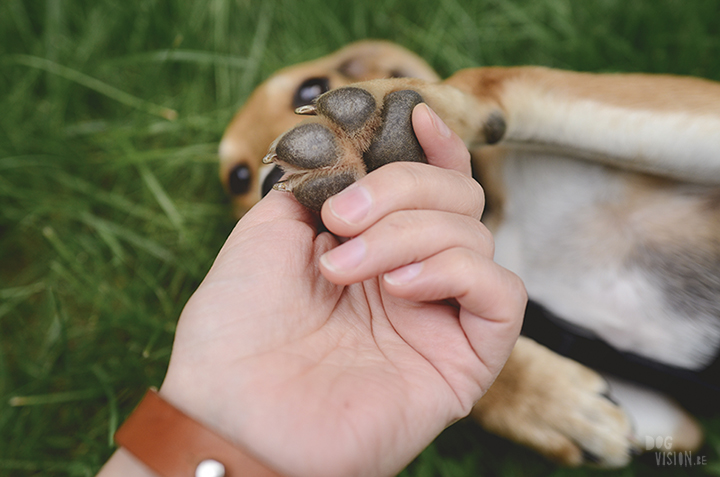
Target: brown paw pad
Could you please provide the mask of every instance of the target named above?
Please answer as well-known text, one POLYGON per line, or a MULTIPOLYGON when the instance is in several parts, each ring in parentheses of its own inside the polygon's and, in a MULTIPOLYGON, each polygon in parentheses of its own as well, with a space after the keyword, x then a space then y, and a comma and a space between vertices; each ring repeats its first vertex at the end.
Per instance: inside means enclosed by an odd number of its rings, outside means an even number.
POLYGON ((338 193, 356 181, 359 178, 351 171, 345 171, 337 174, 325 175, 318 175, 302 182, 292 189, 293 194, 300 203, 311 210, 319 211, 326 199, 338 193))
POLYGON ((373 94, 363 88, 347 87, 333 90, 320 96, 314 106, 302 108, 302 114, 313 114, 318 116, 309 122, 299 125, 282 136, 267 157, 274 161, 288 173, 287 179, 275 188, 293 192, 298 201, 310 209, 319 211, 326 199, 342 190, 367 173, 387 163, 398 161, 428 162, 412 128, 412 110, 424 99, 416 92, 409 89, 387 93, 380 103, 373 94))
POLYGON ((403 90, 390 93, 385 97, 382 113, 382 123, 369 148, 363 156, 368 172, 388 163, 398 161, 428 162, 414 132, 411 117, 413 108, 424 100, 417 92, 410 90, 403 90))
POLYGON ((298 126, 285 134, 278 143, 275 151, 278 160, 287 165, 300 169, 313 169, 332 166, 338 162, 340 154, 334 135, 327 127, 316 123, 311 123, 298 126))
POLYGON ((330 91, 318 98, 316 105, 317 113, 326 117, 349 133, 355 132, 362 127, 376 110, 376 102, 372 94, 365 90, 354 87, 345 87, 330 91))

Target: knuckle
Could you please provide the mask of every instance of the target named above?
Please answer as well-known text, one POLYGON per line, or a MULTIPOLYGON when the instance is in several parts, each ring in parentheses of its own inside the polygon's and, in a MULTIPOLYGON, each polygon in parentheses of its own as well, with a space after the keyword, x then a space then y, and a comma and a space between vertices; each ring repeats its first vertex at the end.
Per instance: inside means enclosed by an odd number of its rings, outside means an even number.
POLYGON ((393 162, 385 165, 370 174, 361 181, 370 181, 371 186, 388 208, 393 208, 390 204, 405 203, 414 199, 416 208, 438 208, 467 215, 478 221, 482 216, 485 205, 485 195, 483 187, 474 179, 458 171, 447 169, 442 169, 436 166, 421 163, 405 162, 393 162), (443 194, 442 199, 438 198, 439 194, 443 194))
POLYGON ((529 298, 527 290, 523 281, 517 274, 510 272, 513 280, 513 288, 517 295, 517 300, 521 307, 524 312, 527 303, 529 298))
POLYGON ((369 174, 362 180, 371 181, 377 184, 377 188, 384 196, 395 197, 415 191, 420 190, 427 186, 422 174, 418 169, 422 164, 407 162, 393 162, 385 165, 369 174))
POLYGON ((485 205, 485 195, 483 187, 474 179, 463 176, 468 186, 468 195, 470 202, 470 209, 473 216, 479 220, 484 211, 485 205))
POLYGON ((454 248, 448 258, 455 264, 454 268, 459 276, 469 277, 476 272, 481 265, 478 263, 476 255, 471 250, 464 248, 454 248))
POLYGON ((409 234, 410 235, 415 236, 418 229, 422 227, 422 218, 419 214, 409 213, 406 211, 392 212, 387 218, 386 223, 386 227, 391 230, 392 233, 402 237, 409 234))
POLYGON ((478 235, 480 238, 482 248, 490 258, 494 257, 495 251, 495 243, 494 238, 492 234, 489 230, 482 222, 476 221, 476 226, 478 230, 478 235))

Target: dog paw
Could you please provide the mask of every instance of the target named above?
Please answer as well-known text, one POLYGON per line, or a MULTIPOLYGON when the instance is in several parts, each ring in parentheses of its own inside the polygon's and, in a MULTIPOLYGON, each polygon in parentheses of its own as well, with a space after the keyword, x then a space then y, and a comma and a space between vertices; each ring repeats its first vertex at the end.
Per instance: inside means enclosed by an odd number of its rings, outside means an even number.
POLYGON ((405 161, 428 162, 413 130, 411 118, 413 108, 424 100, 419 93, 411 89, 389 90, 380 83, 380 87, 366 89, 352 86, 332 90, 319 97, 314 105, 299 107, 296 113, 316 116, 283 134, 271 146, 268 155, 263 159, 264 163, 276 162, 286 173, 286 179, 275 184, 275 189, 292 192, 299 202, 310 209, 319 211, 326 199, 342 190, 366 174, 387 163, 401 160, 405 161))
POLYGON ((521 338, 505 368, 493 386, 473 410, 473 416, 488 430, 530 447, 554 461, 570 466, 589 464, 609 468, 624 467, 638 451, 631 423, 628 417, 611 396, 608 382, 600 375, 576 362, 562 357, 527 339, 521 338))

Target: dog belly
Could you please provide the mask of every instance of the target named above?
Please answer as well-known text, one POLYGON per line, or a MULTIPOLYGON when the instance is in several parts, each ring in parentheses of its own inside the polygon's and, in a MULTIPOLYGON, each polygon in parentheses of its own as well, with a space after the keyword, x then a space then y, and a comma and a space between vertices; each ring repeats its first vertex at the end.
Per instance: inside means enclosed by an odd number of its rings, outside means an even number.
POLYGON ((522 277, 531 297, 568 322, 589 330, 619 350, 628 351, 665 364, 696 370, 705 367, 717 355, 720 344, 720 277, 713 264, 690 266, 687 281, 695 281, 706 287, 695 292, 690 286, 674 283, 673 267, 682 267, 693 261, 686 245, 671 238, 658 238, 656 229, 665 230, 662 222, 672 223, 674 214, 680 219, 696 212, 698 197, 690 195, 662 195, 662 201, 642 196, 637 189, 628 188, 628 174, 597 164, 523 150, 513 150, 506 156, 503 171, 506 194, 502 223, 496 231, 496 260, 522 277), (655 243, 666 244, 669 252, 652 253, 655 243), (681 296, 672 287, 677 287, 687 295, 681 296))

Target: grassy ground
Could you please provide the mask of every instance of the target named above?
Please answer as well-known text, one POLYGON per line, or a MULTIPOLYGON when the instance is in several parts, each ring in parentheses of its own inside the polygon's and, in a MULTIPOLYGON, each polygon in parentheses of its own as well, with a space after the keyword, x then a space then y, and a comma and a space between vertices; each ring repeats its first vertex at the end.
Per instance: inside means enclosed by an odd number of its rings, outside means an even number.
MULTIPOLYGON (((257 83, 279 67, 325 54, 352 40, 369 37, 392 39, 420 53, 444 75, 462 67, 481 65, 538 64, 592 71, 646 71, 696 75, 720 80, 720 4, 715 0, 584 0, 393 0, 358 2, 334 2, 315 0, 192 0, 123 2, 115 0, 0 1, 0 476, 91 476, 112 452, 111 436, 149 385, 159 385, 166 369, 176 320, 184 304, 205 273, 233 222, 216 173, 216 144, 231 115, 257 83)), ((408 476, 528 475, 581 476, 601 474, 597 471, 557 469, 530 452, 483 433, 469 423, 461 423, 447 431, 406 470, 408 476)), ((720 475, 720 420, 706 420, 710 441, 702 452, 709 464, 689 469, 674 466, 657 470, 648 459, 614 475, 720 475)))

